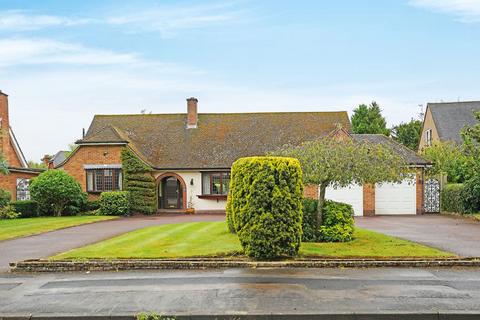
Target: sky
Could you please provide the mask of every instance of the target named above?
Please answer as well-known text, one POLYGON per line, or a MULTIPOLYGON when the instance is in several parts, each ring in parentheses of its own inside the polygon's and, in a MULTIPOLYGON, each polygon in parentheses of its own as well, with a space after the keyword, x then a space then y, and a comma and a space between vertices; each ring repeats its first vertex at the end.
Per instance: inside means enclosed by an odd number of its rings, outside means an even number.
POLYGON ((480 100, 480 0, 398 0, 280 1, 276 0, 190 1, 126 1, 0 0, 0 89, 9 95, 11 125, 27 158, 38 162, 44 154, 53 154, 81 137, 82 128, 87 128, 95 114, 154 113, 186 113, 186 98, 193 96, 199 98, 199 112, 316 111, 347 110, 350 114, 357 105, 375 100, 381 105, 389 126, 417 118, 426 102, 480 100))

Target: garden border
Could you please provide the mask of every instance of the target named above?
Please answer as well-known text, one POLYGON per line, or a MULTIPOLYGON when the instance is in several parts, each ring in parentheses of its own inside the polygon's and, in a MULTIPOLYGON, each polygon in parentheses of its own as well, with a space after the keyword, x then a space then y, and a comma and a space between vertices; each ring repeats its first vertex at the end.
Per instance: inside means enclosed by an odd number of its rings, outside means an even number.
POLYGON ((74 272, 97 271, 117 271, 140 270, 192 270, 238 268, 356 268, 379 267, 418 267, 422 268, 429 267, 480 267, 480 257, 472 257, 468 258, 445 258, 439 259, 417 258, 393 259, 337 259, 333 258, 329 259, 302 259, 282 261, 254 261, 242 259, 202 258, 180 259, 121 259, 103 260, 99 259, 81 260, 48 260, 36 259, 10 263, 10 268, 11 272, 74 272))

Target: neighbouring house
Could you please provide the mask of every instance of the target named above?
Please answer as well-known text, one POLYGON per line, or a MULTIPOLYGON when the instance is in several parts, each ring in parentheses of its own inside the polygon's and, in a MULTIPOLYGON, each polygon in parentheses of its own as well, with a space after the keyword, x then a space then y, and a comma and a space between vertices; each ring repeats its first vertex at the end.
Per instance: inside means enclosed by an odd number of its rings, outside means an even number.
MULTIPOLYGON (((187 101, 187 114, 179 114, 96 115, 84 137, 76 142, 78 146, 67 159, 55 167, 65 170, 78 180, 90 198, 96 198, 102 191, 119 190, 123 189, 123 178, 121 158, 122 148, 128 148, 146 164, 152 168, 157 187, 157 205, 159 212, 184 212, 189 204, 198 212, 224 212, 225 208, 230 178, 230 169, 233 162, 241 157, 263 155, 284 145, 293 145, 334 134, 344 134, 350 137, 351 127, 347 112, 289 112, 267 113, 197 113, 198 100, 190 97, 187 101)), ((368 194, 364 198, 362 190, 362 208, 356 206, 356 215, 382 213, 402 213, 413 214, 422 213, 423 196, 422 181, 423 167, 428 163, 408 149, 383 136, 369 135, 351 135, 356 139, 370 140, 374 143, 381 143, 391 145, 403 156, 408 158, 408 163, 419 170, 418 178, 413 177, 413 182, 389 187, 385 185, 376 187, 367 186, 368 194), (385 209, 385 197, 389 198, 389 203, 408 201, 407 210, 395 211, 390 207, 385 209), (408 196, 405 201, 403 194, 408 196)), ((316 187, 309 186, 305 191, 306 195, 316 197, 316 187)), ((342 197, 342 191, 336 190, 336 195, 331 196, 342 197)))
POLYGON ((0 174, 0 188, 9 191, 12 196, 12 200, 29 200, 30 197, 28 189, 30 180, 38 175, 43 170, 29 168, 27 162, 19 145, 9 121, 9 114, 8 95, 0 91, 0 151, 5 157, 9 165, 9 174, 7 175, 0 174))
POLYGON ((421 134, 418 150, 420 152, 425 148, 436 142, 451 142, 461 144, 462 142, 461 132, 464 127, 474 125, 478 122, 474 116, 475 112, 480 112, 480 101, 471 101, 469 102, 428 103, 425 114, 421 134))
POLYGON ((42 160, 44 164, 48 169, 52 169, 56 167, 65 161, 70 153, 70 151, 58 151, 55 155, 51 156, 52 155, 45 155, 42 160))

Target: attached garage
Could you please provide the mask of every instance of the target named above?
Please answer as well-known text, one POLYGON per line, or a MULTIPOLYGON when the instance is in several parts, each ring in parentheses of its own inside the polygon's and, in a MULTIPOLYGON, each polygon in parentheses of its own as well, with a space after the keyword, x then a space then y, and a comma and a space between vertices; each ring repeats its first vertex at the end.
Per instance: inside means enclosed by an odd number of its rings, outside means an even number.
POLYGON ((363 186, 353 185, 349 187, 335 189, 330 187, 326 191, 326 199, 328 199, 349 204, 353 206, 355 216, 363 216, 363 186))
POLYGON ((399 184, 394 184, 388 183, 375 186, 375 215, 414 215, 417 213, 416 204, 416 184, 414 179, 407 179, 399 184))

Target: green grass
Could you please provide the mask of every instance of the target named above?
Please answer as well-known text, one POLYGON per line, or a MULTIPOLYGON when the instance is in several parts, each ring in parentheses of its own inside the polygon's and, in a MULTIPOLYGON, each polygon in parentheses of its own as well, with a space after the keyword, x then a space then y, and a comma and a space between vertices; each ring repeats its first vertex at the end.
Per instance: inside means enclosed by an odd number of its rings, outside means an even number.
MULTIPOLYGON (((87 259, 99 258, 103 259, 126 258, 169 258, 227 256, 241 253, 241 247, 236 235, 230 234, 227 230, 225 222, 195 222, 154 226, 130 232, 114 238, 84 247, 72 250, 53 257, 53 259, 87 259)), ((445 257, 454 255, 439 250, 366 230, 357 229, 354 241, 347 243, 303 243, 301 249, 301 255, 305 256, 328 257, 445 257)))
POLYGON ((98 216, 73 216, 71 217, 46 217, 28 218, 4 220, 0 220, 0 241, 3 240, 38 234, 50 231, 73 226, 111 219, 116 217, 98 216))

